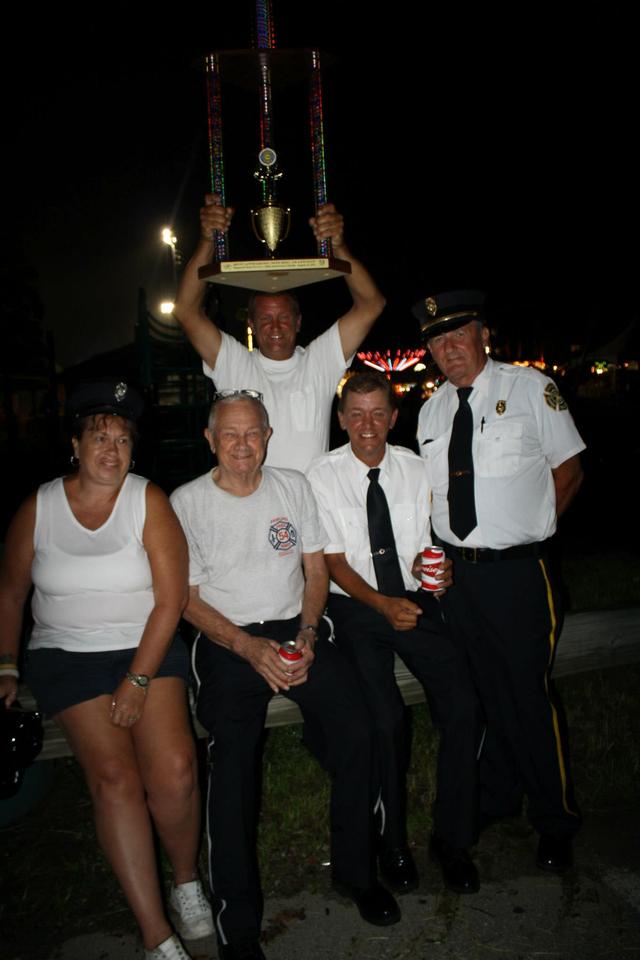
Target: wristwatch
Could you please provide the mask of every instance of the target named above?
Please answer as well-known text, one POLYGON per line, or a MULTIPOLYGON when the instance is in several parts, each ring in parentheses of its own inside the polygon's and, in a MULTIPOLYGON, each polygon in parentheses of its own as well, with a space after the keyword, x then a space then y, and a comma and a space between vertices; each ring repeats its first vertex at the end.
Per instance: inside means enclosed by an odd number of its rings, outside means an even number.
POLYGON ((145 694, 150 682, 150 676, 143 674, 137 674, 127 671, 126 678, 135 686, 142 688, 145 694))

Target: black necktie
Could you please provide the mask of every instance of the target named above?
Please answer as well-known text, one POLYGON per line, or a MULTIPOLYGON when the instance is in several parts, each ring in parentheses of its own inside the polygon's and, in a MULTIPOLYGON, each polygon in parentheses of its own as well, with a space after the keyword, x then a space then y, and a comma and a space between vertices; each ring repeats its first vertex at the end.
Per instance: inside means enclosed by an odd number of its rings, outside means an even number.
POLYGON ((473 417, 468 399, 473 387, 458 388, 459 406, 454 418, 448 452, 449 472, 449 485, 448 496, 450 528, 461 541, 477 526, 477 519, 474 494, 474 473, 472 453, 473 417))
POLYGON ((398 559, 388 505, 385 494, 378 481, 380 468, 371 468, 367 474, 370 482, 367 494, 367 514, 372 558, 379 591, 387 596, 400 597, 405 596, 405 587, 398 559))

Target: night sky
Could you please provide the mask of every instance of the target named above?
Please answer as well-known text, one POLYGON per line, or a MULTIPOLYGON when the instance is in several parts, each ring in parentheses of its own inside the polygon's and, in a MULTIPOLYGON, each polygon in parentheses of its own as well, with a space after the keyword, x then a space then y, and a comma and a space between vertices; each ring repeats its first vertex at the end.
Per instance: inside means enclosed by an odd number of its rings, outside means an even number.
MULTIPOLYGON (((560 352, 568 342, 606 342, 636 314, 635 284, 638 207, 635 139, 637 78, 631 25, 611 6, 587 4, 562 12, 560 4, 427 4, 418 15, 407 2, 390 4, 383 20, 371 4, 335 2, 313 5, 273 0, 279 48, 318 46, 335 57, 324 81, 330 196, 345 214, 351 247, 373 271, 390 303, 370 342, 371 347, 417 346, 416 328, 408 308, 417 297, 455 286, 477 285, 489 290, 498 327, 529 344, 543 337, 560 352)), ((166 249, 158 242, 160 227, 171 221, 186 256, 193 246, 200 200, 207 187, 206 112, 203 77, 195 63, 208 50, 251 46, 252 4, 176 5, 171 15, 155 7, 108 7, 88 19, 62 20, 57 9, 19 13, 13 32, 5 35, 2 63, 7 161, 4 234, 10 258, 24 259, 34 270, 45 309, 44 325, 54 331, 57 361, 68 365, 132 339, 138 286, 144 286, 154 307, 167 277, 166 249)), ((282 197, 294 207, 300 225, 312 211, 306 170, 288 138, 291 124, 275 103, 276 149, 284 148, 282 197)), ((234 156, 230 149, 229 201, 247 209, 258 196, 252 177, 254 157, 234 156)), ((345 300, 337 285, 327 294, 329 317, 310 317, 307 334, 341 312, 345 300)), ((225 117, 225 130, 253 131, 249 109, 225 117)))

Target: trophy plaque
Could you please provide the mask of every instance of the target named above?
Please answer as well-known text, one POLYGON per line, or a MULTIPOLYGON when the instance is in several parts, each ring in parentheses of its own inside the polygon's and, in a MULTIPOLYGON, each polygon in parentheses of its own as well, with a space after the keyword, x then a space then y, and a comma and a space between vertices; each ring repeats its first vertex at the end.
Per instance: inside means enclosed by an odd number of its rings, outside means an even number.
POLYGON ((330 240, 318 240, 316 257, 280 258, 278 249, 290 232, 292 209, 279 199, 279 182, 283 176, 274 143, 273 94, 286 83, 304 80, 308 83, 310 163, 315 211, 327 202, 327 197, 320 52, 316 50, 276 50, 269 0, 256 0, 256 28, 257 48, 251 50, 217 51, 206 56, 206 68, 211 189, 226 206, 222 114, 223 84, 232 84, 251 91, 258 101, 258 127, 256 139, 256 163, 253 175, 259 190, 259 201, 250 210, 251 225, 256 245, 255 259, 234 260, 230 255, 228 234, 216 233, 214 237, 214 262, 199 269, 199 277, 213 283, 275 293, 351 273, 350 263, 333 257, 330 240))

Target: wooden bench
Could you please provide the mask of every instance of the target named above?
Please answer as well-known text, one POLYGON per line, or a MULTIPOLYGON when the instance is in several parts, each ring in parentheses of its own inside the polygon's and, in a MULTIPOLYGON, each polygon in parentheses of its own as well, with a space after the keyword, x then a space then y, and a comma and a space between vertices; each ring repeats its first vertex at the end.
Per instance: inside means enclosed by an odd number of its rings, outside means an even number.
MULTIPOLYGON (((567 616, 556 656, 553 673, 554 678, 640 661, 640 607, 620 610, 587 612, 567 616)), ((266 726, 270 728, 303 722, 298 706, 278 694, 271 700, 267 713, 266 726)), ((71 755, 71 751, 62 732, 52 720, 45 720, 45 741, 39 759, 44 760, 71 755)), ((400 660, 396 658, 395 673, 398 686, 406 704, 414 705, 425 701, 424 693, 421 686, 400 660)), ((21 687, 19 700, 24 708, 35 709, 34 700, 27 688, 21 687)), ((198 737, 205 737, 206 733, 194 717, 194 724, 198 737)))

